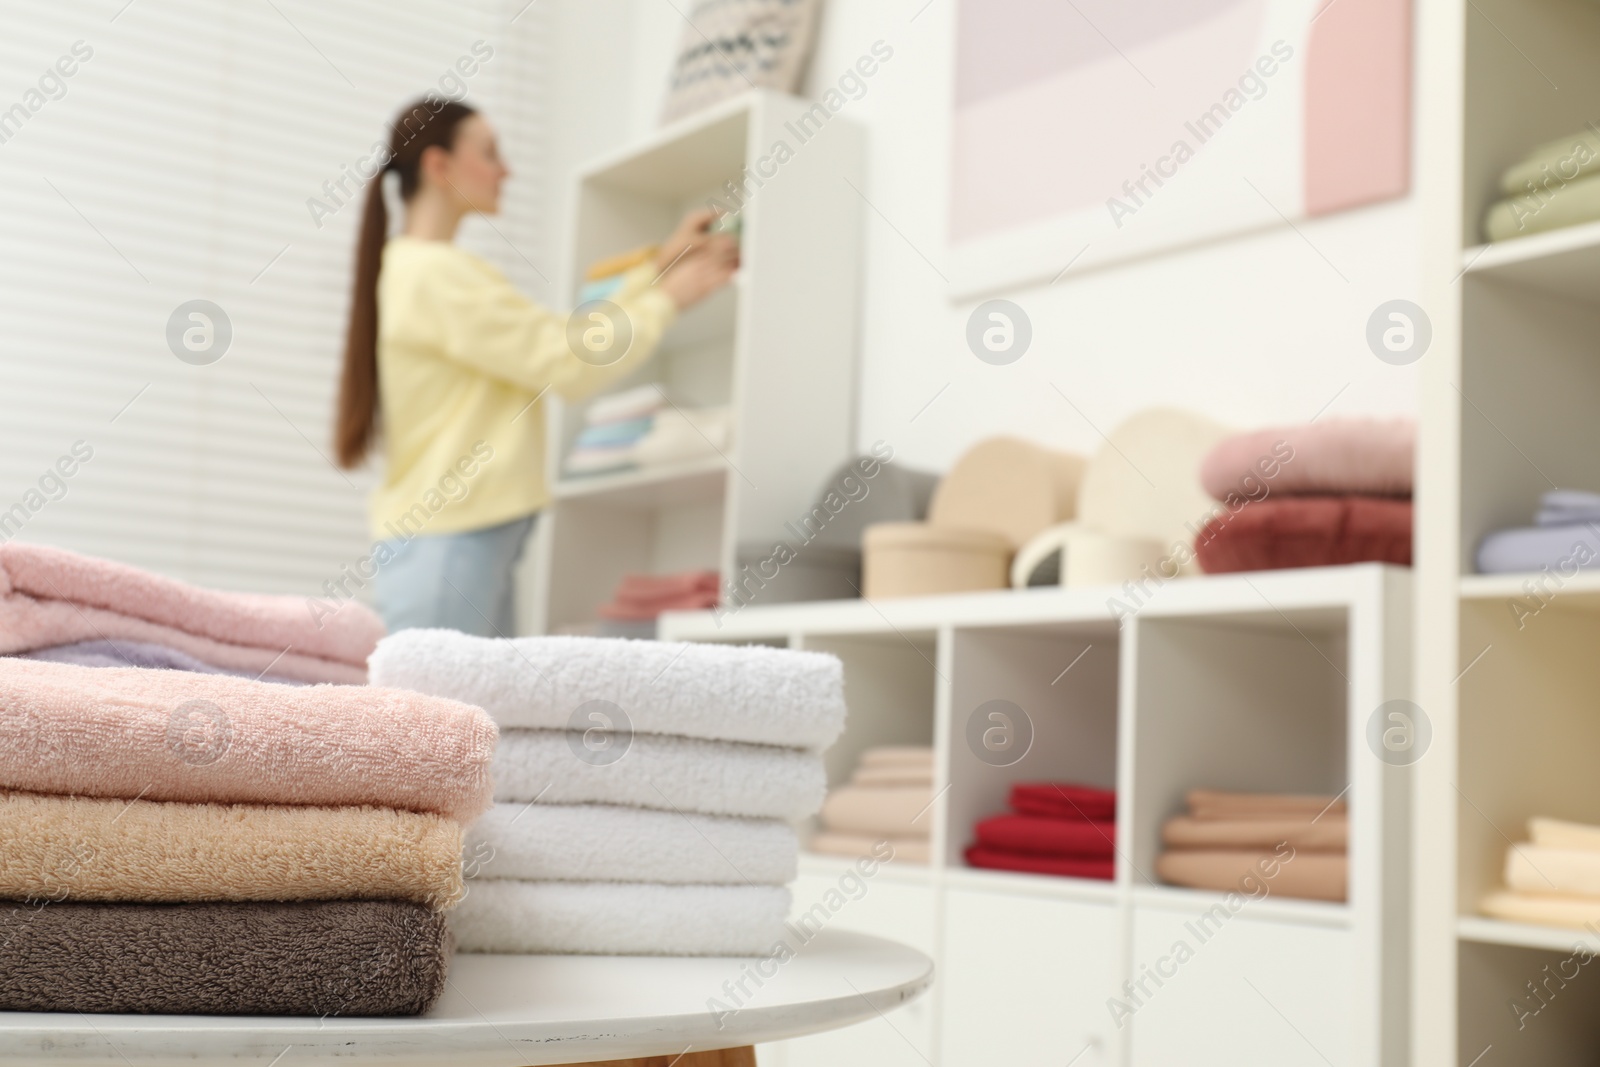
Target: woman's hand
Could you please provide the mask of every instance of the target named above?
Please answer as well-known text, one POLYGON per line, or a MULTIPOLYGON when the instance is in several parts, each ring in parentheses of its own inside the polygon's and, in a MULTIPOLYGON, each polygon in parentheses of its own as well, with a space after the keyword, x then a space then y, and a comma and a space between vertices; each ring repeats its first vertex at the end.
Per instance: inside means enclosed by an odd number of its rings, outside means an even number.
POLYGON ((715 218, 715 213, 708 209, 688 214, 664 245, 657 261, 657 269, 662 272, 657 284, 682 310, 706 298, 728 282, 740 264, 738 242, 730 236, 707 234, 706 229, 715 218))
POLYGON ((691 252, 709 238, 708 229, 718 215, 710 207, 688 212, 674 230, 661 244, 655 265, 658 274, 664 272, 686 254, 691 252))

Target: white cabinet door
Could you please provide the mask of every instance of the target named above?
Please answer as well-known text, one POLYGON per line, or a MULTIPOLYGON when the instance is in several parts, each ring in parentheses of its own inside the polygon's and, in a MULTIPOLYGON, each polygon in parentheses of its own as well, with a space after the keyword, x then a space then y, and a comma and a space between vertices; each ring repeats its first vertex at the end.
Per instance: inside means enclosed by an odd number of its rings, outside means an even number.
POLYGON ((1119 998, 1129 1011, 1119 1019, 1131 1036, 1131 1064, 1135 1067, 1202 1067, 1258 1063, 1284 1067, 1354 1067, 1352 935, 1345 929, 1252 920, 1245 912, 1230 916, 1140 907, 1135 912, 1131 978, 1137 983, 1131 992, 1121 991, 1119 998))
MULTIPOLYGON (((932 990, 917 1000, 852 1027, 758 1047, 759 1067, 928 1067, 932 1056, 932 990)), ((859 931, 894 940, 933 955, 934 916, 933 895, 929 887, 894 880, 888 873, 883 873, 860 882, 866 889, 858 889, 858 882, 815 874, 804 875, 794 884, 795 916, 804 914, 825 899, 839 905, 826 920, 828 929, 859 931)), ((841 995, 849 994, 848 975, 841 975, 841 995)))
POLYGON ((977 1067, 990 1064, 1016 1067, 1108 1067, 1112 1063, 1106 1002, 1116 965, 1116 914, 1112 905, 951 888, 947 894, 944 921, 944 965, 941 975, 940 1062, 949 1067, 977 1067))

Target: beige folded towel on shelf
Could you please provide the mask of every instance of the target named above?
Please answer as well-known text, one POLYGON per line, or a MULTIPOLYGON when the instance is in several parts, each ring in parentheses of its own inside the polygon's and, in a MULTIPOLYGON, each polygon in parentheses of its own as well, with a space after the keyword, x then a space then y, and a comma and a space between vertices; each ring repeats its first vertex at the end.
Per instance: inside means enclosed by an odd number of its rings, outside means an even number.
POLYGON ((1163 852, 1156 860, 1156 873, 1165 881, 1176 885, 1227 892, 1252 893, 1252 886, 1265 885, 1272 896, 1343 902, 1347 897, 1348 870, 1347 857, 1339 853, 1297 852, 1292 859, 1285 861, 1270 851, 1194 849, 1163 852), (1277 872, 1269 879, 1261 872, 1275 867, 1277 872))
POLYGON ((929 812, 933 799, 933 789, 928 786, 843 786, 832 791, 823 804, 821 820, 829 830, 893 837, 926 838, 930 832, 932 817, 929 812))
POLYGON ((1307 819, 1347 814, 1347 805, 1344 799, 1328 795, 1313 795, 1246 793, 1196 789, 1188 791, 1187 800, 1191 816, 1198 819, 1215 820, 1260 819, 1292 819, 1302 815, 1307 819))
POLYGON ((1506 921, 1563 927, 1581 928, 1600 923, 1600 898, 1533 894, 1504 891, 1498 891, 1487 896, 1480 902, 1480 909, 1485 915, 1506 921))
POLYGON ((917 864, 929 864, 931 856, 931 845, 927 839, 901 837, 893 838, 863 834, 827 831, 814 834, 808 845, 809 851, 815 853, 856 857, 861 856, 878 857, 885 843, 893 849, 891 860, 917 864))
POLYGON ((445 908, 462 895, 461 826, 442 816, 371 807, 323 807, 133 801, 0 792, 0 898, 91 901, 162 902, 342 900, 401 900, 445 908))
POLYGON ((920 786, 931 787, 933 783, 933 768, 882 766, 881 767, 860 767, 851 778, 851 785, 870 786, 920 786))
POLYGON ((1534 817, 1529 820, 1528 825, 1531 841, 1536 845, 1564 849, 1589 850, 1600 853, 1600 826, 1591 825, 1542 817, 1534 817))
POLYGON ((861 768, 898 767, 910 766, 932 770, 934 758, 933 748, 927 746, 880 746, 864 750, 858 763, 861 768))
POLYGON ((1563 895, 1600 898, 1600 851, 1558 848, 1531 844, 1518 844, 1508 849, 1505 864, 1505 881, 1512 890, 1534 894, 1563 895))
POLYGON ((1163 825, 1162 837, 1164 844, 1172 848, 1271 849, 1284 842, 1298 850, 1317 852, 1342 852, 1348 848, 1348 820, 1345 816, 1329 814, 1314 822, 1304 819, 1198 819, 1188 816, 1173 817, 1163 825))

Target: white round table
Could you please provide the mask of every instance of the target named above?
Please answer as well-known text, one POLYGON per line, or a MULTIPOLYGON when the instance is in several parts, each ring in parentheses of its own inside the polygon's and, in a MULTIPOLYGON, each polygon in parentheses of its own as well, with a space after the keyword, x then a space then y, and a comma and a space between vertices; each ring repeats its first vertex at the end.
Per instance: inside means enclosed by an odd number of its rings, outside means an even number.
POLYGON ((535 1067, 736 1048, 842 1027, 882 1014, 920 995, 932 982, 933 963, 925 954, 900 944, 862 934, 823 929, 786 962, 731 958, 457 955, 446 990, 432 1013, 412 1018, 223 1017, 0 1012, 0 1065, 213 1065, 247 1063, 260 1067, 300 1067, 307 1064, 440 1065, 455 1067, 535 1067))

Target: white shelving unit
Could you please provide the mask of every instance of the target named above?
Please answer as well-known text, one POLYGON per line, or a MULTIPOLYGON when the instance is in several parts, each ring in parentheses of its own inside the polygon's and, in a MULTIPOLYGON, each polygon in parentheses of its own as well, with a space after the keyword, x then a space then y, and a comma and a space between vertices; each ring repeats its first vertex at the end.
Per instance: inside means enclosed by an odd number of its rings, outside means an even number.
POLYGON ((562 477, 561 464, 583 426, 585 403, 567 407, 552 398, 548 423, 551 500, 536 529, 531 597, 534 633, 590 622, 623 574, 706 568, 733 580, 741 543, 760 547, 764 557, 783 534, 783 523, 804 513, 827 476, 851 454, 862 204, 851 186, 862 185, 863 136, 847 118, 833 117, 819 128, 798 97, 753 91, 663 129, 643 143, 592 164, 577 175, 566 290, 575 295, 585 267, 598 259, 662 239, 685 212, 715 200, 736 207, 727 183, 743 188, 741 269, 733 285, 684 313, 670 328, 655 358, 616 388, 654 381, 682 408, 731 405, 732 444, 705 461, 591 477, 562 477))
POLYGON ((750 608, 717 622, 707 613, 665 615, 664 639, 761 643, 834 652, 843 660, 850 720, 828 758, 830 781, 846 781, 863 748, 886 743, 931 743, 937 755, 931 866, 889 863, 858 892, 837 896, 848 859, 807 855, 796 891, 797 915, 833 899, 830 923, 896 938, 932 954, 938 974, 933 997, 841 1034, 793 1041, 762 1051, 763 1063, 785 1066, 980 1064, 1169 1067, 1174 1064, 1398 1064, 1404 1062, 1408 1022, 1407 930, 1409 809, 1406 769, 1384 763, 1367 745, 1368 720, 1384 701, 1410 695, 1410 574, 1402 569, 1363 566, 1179 580, 1163 586, 1136 616, 1119 622, 1108 607, 1114 588, 1038 590, 868 602, 863 600, 750 608), (1162 821, 1181 811, 1188 788, 1343 794, 1349 800, 1352 825, 1350 899, 1343 905, 1266 896, 1229 911, 1225 895, 1156 884, 1153 873, 1162 821), (1003 810, 1011 782, 1066 779, 1119 790, 1115 881, 1101 882, 967 868, 962 857, 975 821, 1003 810), (995 698, 1013 702, 1025 712, 1035 732, 1027 754, 1011 766, 991 766, 966 741, 969 716, 995 698), (1119 1025, 1108 1002, 1171 954, 1180 939, 1194 952, 1119 1025), (1201 944, 1192 931, 1209 912, 1215 927, 1201 944))
POLYGON ((1541 143, 1575 133, 1600 116, 1600 5, 1586 0, 1424 0, 1419 5, 1419 196, 1425 223, 1423 304, 1435 331, 1424 364, 1418 484, 1416 698, 1434 727, 1432 747, 1416 765, 1413 1063, 1421 1067, 1473 1064, 1559 1067, 1600 1062, 1600 984, 1588 977, 1561 985, 1535 1017, 1519 1020, 1514 1003, 1538 1007, 1530 988, 1593 934, 1493 920, 1477 914, 1480 897, 1500 884, 1504 855, 1534 813, 1600 823, 1600 780, 1589 757, 1600 748, 1600 575, 1582 574, 1531 600, 1524 585, 1537 575, 1475 576, 1473 552, 1485 533, 1530 522, 1539 493, 1553 487, 1600 488, 1600 223, 1483 245, 1480 224, 1504 168, 1541 143))

